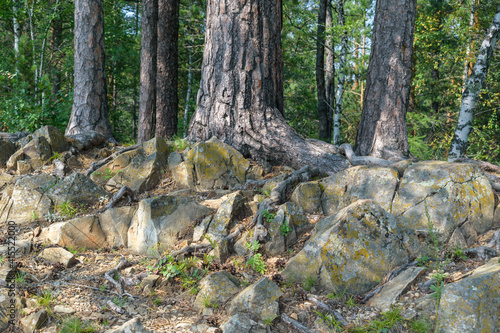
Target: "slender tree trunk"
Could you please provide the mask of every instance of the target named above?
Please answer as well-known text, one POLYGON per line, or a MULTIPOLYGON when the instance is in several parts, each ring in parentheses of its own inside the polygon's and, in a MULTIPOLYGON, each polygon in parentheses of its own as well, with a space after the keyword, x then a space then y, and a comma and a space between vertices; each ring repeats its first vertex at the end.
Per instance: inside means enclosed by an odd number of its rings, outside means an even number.
MULTIPOLYGON (((61 11, 58 7, 55 13, 55 17, 51 24, 52 28, 51 35, 51 55, 50 59, 51 67, 52 93, 53 95, 57 95, 61 88, 62 77, 61 76, 61 71, 57 68, 56 63, 57 65, 56 56, 58 52, 60 52, 62 41, 63 23, 61 17, 61 11)), ((57 7, 57 1, 56 4, 57 7)))
MULTIPOLYGON (((333 38, 334 37, 327 33, 326 39, 325 62, 325 71, 326 89, 325 93, 327 108, 328 106, 328 133, 332 133, 333 129, 333 115, 335 104, 335 59, 333 38)), ((331 0, 328 0, 326 10, 326 29, 333 27, 333 20, 332 11, 331 0)))
MULTIPOLYGON (((137 87, 139 83, 138 73, 134 70, 133 87, 133 97, 132 120, 132 136, 133 138, 137 138, 137 120, 138 98, 138 91, 137 87)), ((139 30, 139 5, 137 2, 135 5, 135 36, 137 37, 139 30)))
POLYGON ((142 0, 142 15, 141 56, 140 81, 139 113, 138 134, 137 142, 140 143, 148 140, 152 137, 154 132, 153 121, 156 109, 156 89, 157 67, 157 31, 158 9, 158 0, 142 0))
POLYGON ((191 96, 192 84, 192 65, 193 59, 192 55, 191 44, 188 39, 187 45, 188 53, 188 84, 186 96, 186 103, 184 111, 184 128, 183 137, 187 137, 187 132, 189 116, 189 105, 191 96))
POLYGON ((104 35, 104 20, 102 0, 75 0, 74 55, 74 86, 73 107, 71 115, 66 131, 66 135, 70 135, 88 131, 97 131, 113 141, 109 116, 105 70, 104 35))
MULTIPOLYGON (((467 42, 466 52, 466 56, 464 68, 463 79, 463 91, 465 91, 470 70, 470 63, 469 59, 471 55, 471 46, 472 48, 471 42, 467 42)), ((472 33, 475 20, 476 2, 476 0, 472 0, 470 13, 469 26, 469 33, 472 33)))
POLYGON ((329 132, 328 115, 328 107, 326 99, 325 82, 325 32, 326 18, 327 4, 328 0, 320 0, 319 5, 318 15, 316 51, 316 78, 317 90, 318 108, 319 130, 319 139, 329 142, 331 141, 331 133, 329 132))
POLYGON ((499 6, 480 48, 472 73, 469 78, 467 86, 462 95, 462 102, 459 114, 458 122, 455 131, 451 144, 448 160, 452 161, 463 156, 466 150, 468 137, 471 131, 475 105, 482 87, 486 79, 491 59, 495 46, 500 34, 500 6, 499 6))
MULTIPOLYGON (((338 147, 341 144, 340 139, 340 118, 342 110, 343 96, 345 81, 345 70, 347 58, 347 32, 345 29, 341 41, 341 52, 339 64, 339 70, 337 87, 336 92, 336 98, 334 114, 333 123, 333 144, 338 147)), ((344 4, 343 0, 338 0, 337 5, 338 25, 345 28, 344 4)))
POLYGON ((333 146, 318 140, 308 141, 299 136, 286 122, 282 114, 283 106, 283 79, 281 46, 282 4, 280 0, 249 0, 244 2, 237 0, 208 0, 205 44, 197 110, 191 121, 188 138, 198 141, 206 140, 214 136, 237 149, 245 156, 250 156, 262 163, 266 162, 276 165, 288 165, 295 168, 310 164, 325 172, 334 172, 344 169, 347 165, 344 158, 330 153, 335 151, 333 146))
POLYGON ((356 142, 356 150, 359 155, 376 157, 391 160, 399 160, 409 156, 408 142, 406 128, 406 114, 408 106, 412 75, 411 68, 412 62, 414 25, 416 13, 416 0, 379 0, 376 5, 373 34, 373 38, 361 119, 358 128, 356 142))
POLYGON ((160 0, 158 7, 158 35, 157 88, 156 111, 156 136, 161 137, 171 138, 177 133, 178 115, 178 92, 177 88, 178 78, 178 45, 179 23, 179 0, 160 0))

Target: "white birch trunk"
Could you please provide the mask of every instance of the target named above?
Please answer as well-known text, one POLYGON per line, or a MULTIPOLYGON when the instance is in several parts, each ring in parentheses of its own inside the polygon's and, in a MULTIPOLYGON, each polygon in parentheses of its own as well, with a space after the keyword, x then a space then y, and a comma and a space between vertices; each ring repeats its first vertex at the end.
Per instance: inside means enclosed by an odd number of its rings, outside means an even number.
POLYGON ((491 58, 493 52, 500 33, 500 6, 499 6, 479 51, 478 56, 471 75, 468 80, 467 86, 462 95, 462 102, 459 114, 459 118, 451 144, 448 160, 452 161, 463 156, 465 152, 469 135, 471 131, 475 105, 482 87, 486 79, 491 58))
MULTIPOLYGON (((14 40, 14 50, 16 62, 19 57, 20 48, 19 43, 20 45, 21 32, 19 22, 17 19, 18 9, 16 6, 13 6, 13 20, 14 40)), ((18 72, 18 68, 16 63, 16 73, 18 72)))
MULTIPOLYGON (((339 64, 339 69, 338 82, 336 92, 336 98, 334 114, 333 121, 333 143, 336 147, 340 145, 340 118, 342 110, 342 104, 345 81, 345 69, 347 57, 347 31, 344 31, 341 41, 341 52, 339 64)), ((339 0, 337 4, 338 22, 340 26, 345 26, 344 5, 343 0, 339 0)))
MULTIPOLYGON (((465 91, 467 83, 469 69, 470 45, 470 38, 468 39, 466 50, 466 57, 464 66, 463 81, 463 91, 465 91)), ((476 0, 472 0, 469 24, 469 32, 473 31, 472 30, 475 16, 475 12, 476 0)))

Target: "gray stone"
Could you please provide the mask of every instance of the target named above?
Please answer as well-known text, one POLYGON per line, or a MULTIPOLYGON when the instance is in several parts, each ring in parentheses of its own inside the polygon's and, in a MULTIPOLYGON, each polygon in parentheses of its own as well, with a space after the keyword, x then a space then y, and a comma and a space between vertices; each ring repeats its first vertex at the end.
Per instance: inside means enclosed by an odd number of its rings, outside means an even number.
POLYGON ((368 302, 368 306, 376 307, 382 311, 382 312, 389 311, 391 306, 395 303, 397 299, 426 269, 422 267, 410 267, 401 273, 392 280, 386 283, 380 292, 371 298, 368 302))
POLYGON ((64 202, 70 202, 74 204, 92 204, 98 202, 100 197, 106 196, 107 192, 89 178, 82 174, 76 172, 71 175, 61 180, 47 191, 47 194, 57 206, 58 205, 64 202))
POLYGON ((147 254, 149 249, 157 247, 161 252, 175 243, 180 235, 187 233, 192 221, 205 216, 212 212, 206 207, 198 204, 191 199, 186 197, 162 196, 146 199, 141 201, 128 231, 128 249, 134 253, 147 254))
POLYGON ((68 314, 70 315, 75 313, 76 311, 72 307, 64 305, 58 305, 54 306, 54 312, 62 314, 68 314))
POLYGON ((445 286, 442 292, 439 309, 437 323, 437 330, 444 333, 453 332, 496 332, 500 326, 500 268, 499 257, 491 259, 487 264, 476 269, 473 274, 457 282, 445 286))
POLYGON ((19 149, 19 150, 12 154, 9 158, 6 164, 8 170, 16 170, 17 168, 17 162, 24 159, 25 157, 23 150, 24 149, 19 149))
POLYGON ((146 330, 143 326, 139 318, 135 318, 126 322, 121 326, 117 328, 110 330, 105 331, 105 333, 150 333, 150 331, 146 330))
POLYGON ((302 183, 297 186, 292 194, 291 201, 298 205, 300 207, 307 213, 317 213, 321 208, 321 198, 322 192, 318 182, 310 182, 302 183))
POLYGON ((195 180, 194 167, 189 161, 184 161, 182 155, 175 151, 169 155, 168 160, 168 167, 176 184, 180 188, 191 188, 195 186, 195 180))
POLYGON ((66 222, 58 222, 53 224, 46 228, 43 228, 39 236, 39 240, 46 241, 66 247, 74 247, 90 249, 97 249, 109 246, 106 242, 106 237, 103 232, 98 219, 96 216, 85 216, 70 220, 66 222))
POLYGON ((200 282, 200 290, 193 305, 200 309, 207 307, 218 307, 224 304, 234 295, 239 291, 239 281, 227 271, 218 271, 203 278, 200 282))
POLYGON ((80 133, 77 134, 65 136, 70 144, 80 150, 85 150, 105 144, 107 142, 107 138, 102 134, 95 131, 89 131, 80 133))
POLYGON ((393 269, 407 262, 409 254, 405 248, 403 228, 398 225, 394 216, 386 211, 375 202, 370 200, 360 200, 341 210, 337 215, 328 217, 318 222, 311 237, 300 252, 289 261, 283 273, 284 277, 303 282, 310 278, 315 278, 323 289, 336 292, 345 292, 351 294, 362 294, 368 292, 374 287, 393 269))
POLYGON ((153 274, 148 276, 141 281, 141 286, 145 288, 145 287, 149 286, 152 290, 155 287, 160 277, 161 276, 153 274))
POLYGON ((24 318, 21 318, 20 322, 22 328, 24 332, 28 333, 32 333, 36 330, 41 328, 45 323, 47 321, 48 317, 47 311, 43 309, 24 318))
MULTIPOLYGON (((16 256, 22 256, 31 252, 32 244, 30 240, 17 240, 15 244, 15 250, 16 256)), ((12 251, 12 246, 11 244, 8 244, 4 245, 0 245, 0 254, 7 258, 8 254, 8 253, 12 251)))
POLYGON ((9 141, 0 140, 0 166, 4 166, 12 155, 16 152, 17 146, 13 143, 9 141))
POLYGON ((199 225, 194 228, 193 235, 193 241, 196 242, 200 241, 207 230, 212 220, 213 216, 208 216, 204 218, 199 225))
POLYGON ((493 220, 493 224, 492 228, 496 228, 500 227, 500 204, 496 207, 493 220))
POLYGON ((267 331, 264 325, 256 320, 253 320, 250 315, 242 314, 237 314, 230 317, 221 327, 223 333, 243 333, 241 332, 250 333, 266 333, 267 331))
POLYGON ((137 211, 137 207, 127 206, 116 208, 112 208, 107 210, 99 216, 100 224, 103 231, 106 237, 106 242, 112 247, 128 247, 128 233, 133 217, 137 211))
POLYGON ((228 235, 230 230, 234 225, 234 220, 239 210, 239 209, 243 208, 244 198, 240 190, 225 197, 216 213, 213 217, 211 222, 208 228, 207 233, 215 240, 219 240, 228 235))
POLYGON ((279 309, 278 298, 282 296, 282 293, 280 289, 276 284, 266 277, 262 277, 259 281, 243 290, 231 301, 228 312, 231 315, 242 312, 252 314, 263 320, 277 317, 279 314, 279 309))
POLYGON ((52 151, 60 153, 69 150, 70 146, 67 140, 64 136, 64 134, 59 128, 52 126, 48 125, 40 128, 33 133, 33 139, 40 137, 44 137, 47 141, 50 146, 52 151))
POLYGON ((52 263, 60 263, 67 267, 71 267, 78 262, 73 254, 63 248, 59 247, 54 247, 50 248, 45 248, 38 256, 47 260, 52 263))

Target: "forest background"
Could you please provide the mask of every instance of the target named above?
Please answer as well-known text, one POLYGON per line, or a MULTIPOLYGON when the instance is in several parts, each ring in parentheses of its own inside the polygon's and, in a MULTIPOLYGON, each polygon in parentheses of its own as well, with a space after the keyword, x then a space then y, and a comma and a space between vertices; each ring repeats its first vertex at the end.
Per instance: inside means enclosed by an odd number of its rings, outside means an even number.
MULTIPOLYGON (((72 110, 74 2, 64 0, 0 0, 0 130, 5 132, 32 131, 44 125, 55 125, 65 130, 72 110), (19 54, 14 51, 14 31, 17 23, 19 28, 19 54)), ((412 155, 420 159, 446 159, 458 117, 462 94, 484 36, 499 3, 491 0, 418 0, 414 41, 413 76, 409 109, 407 115, 408 138, 412 155)), ((120 0, 104 0, 106 70, 110 119, 114 137, 122 142, 133 142, 137 137, 141 34, 141 3, 120 0)), ((283 43, 285 116, 290 126, 306 137, 319 138, 318 104, 316 86, 316 58, 318 34, 318 1, 283 0, 283 43)), ((333 24, 325 30, 324 38, 331 43, 335 52, 336 84, 339 80, 342 36, 347 33, 347 56, 341 121, 340 142, 354 143, 361 113, 370 51, 375 0, 345 0, 344 4, 345 24, 339 24, 337 9, 333 1, 333 24)), ((186 131, 189 120, 196 108, 196 95, 200 80, 205 28, 206 0, 180 0, 178 92, 179 100, 178 135, 182 137, 186 131)), ((487 79, 476 106, 472 132, 469 138, 467 157, 500 163, 500 55, 498 44, 490 65, 487 79)))

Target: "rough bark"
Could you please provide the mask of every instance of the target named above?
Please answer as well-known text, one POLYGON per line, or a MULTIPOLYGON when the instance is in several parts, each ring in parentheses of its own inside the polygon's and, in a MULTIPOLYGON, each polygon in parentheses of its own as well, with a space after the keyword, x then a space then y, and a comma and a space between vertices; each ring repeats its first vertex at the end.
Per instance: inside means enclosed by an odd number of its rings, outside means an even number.
POLYGON ((189 105, 191 96, 192 84, 192 70, 193 60, 192 51, 190 47, 191 45, 188 39, 188 85, 186 95, 186 103, 184 111, 184 128, 183 137, 187 137, 187 131, 189 116, 189 105))
POLYGON ((499 6, 480 48, 473 71, 468 80, 467 86, 462 95, 462 102, 459 114, 459 118, 451 144, 448 160, 451 161, 463 156, 465 152, 469 135, 471 131, 475 105, 482 87, 486 79, 492 55, 500 33, 500 6, 499 6))
POLYGON ((158 0, 142 0, 141 44, 141 56, 140 79, 139 106, 138 135, 137 143, 149 140, 154 133, 153 120, 155 116, 156 106, 156 88, 157 66, 157 31, 158 9, 158 0))
POLYGON ((326 99, 325 64, 325 33, 327 4, 328 0, 320 0, 318 14, 317 32, 316 51, 316 69, 315 67, 317 89, 318 109, 319 131, 319 139, 329 142, 331 141, 331 133, 329 132, 328 115, 328 107, 326 99))
POLYGON ((103 4, 102 0, 75 0, 74 53, 74 91, 72 112, 65 135, 73 135, 89 131, 95 131, 114 141, 111 131, 109 116, 105 70, 104 25, 103 4))
POLYGON ((178 78, 178 43, 179 21, 179 0, 160 0, 158 4, 158 14, 157 73, 156 120, 156 125, 155 136, 160 137, 172 138, 177 132, 178 116, 178 92, 177 88, 178 78))
MULTIPOLYGON (((326 89, 325 93, 326 101, 328 109, 328 132, 332 134, 333 128, 333 114, 335 103, 335 62, 334 64, 335 56, 334 49, 333 36, 327 34, 326 38, 325 61, 325 83, 326 89)), ((327 0, 326 17, 326 28, 328 29, 333 26, 333 20, 332 11, 331 0, 327 0)))
POLYGON ((281 43, 282 5, 281 1, 264 0, 252 0, 244 2, 233 0, 220 1, 211 0, 207 1, 207 19, 205 45, 197 110, 191 121, 188 138, 195 141, 206 140, 213 136, 234 147, 246 156, 250 156, 259 161, 279 165, 288 165, 295 168, 308 164, 315 166, 324 172, 331 173, 347 168, 347 163, 343 157, 331 153, 336 151, 333 146, 317 140, 305 140, 287 124, 282 114, 283 106, 283 84, 281 43))
POLYGON ((406 114, 409 101, 412 74, 411 70, 413 49, 413 37, 416 12, 416 0, 379 0, 376 5, 372 47, 369 64, 361 118, 357 133, 356 144, 356 152, 360 155, 367 155, 390 160, 398 160, 408 156, 409 152, 406 128, 406 114))
MULTIPOLYGON (((347 58, 347 43, 348 39, 346 30, 344 30, 341 41, 341 53, 339 61, 339 70, 337 88, 335 94, 335 105, 333 121, 333 144, 337 146, 340 145, 340 118, 342 110, 343 96, 345 81, 345 70, 347 58)), ((338 25, 345 27, 344 4, 344 0, 338 0, 337 5, 338 25)))

